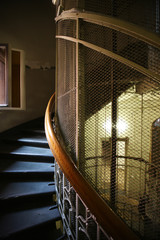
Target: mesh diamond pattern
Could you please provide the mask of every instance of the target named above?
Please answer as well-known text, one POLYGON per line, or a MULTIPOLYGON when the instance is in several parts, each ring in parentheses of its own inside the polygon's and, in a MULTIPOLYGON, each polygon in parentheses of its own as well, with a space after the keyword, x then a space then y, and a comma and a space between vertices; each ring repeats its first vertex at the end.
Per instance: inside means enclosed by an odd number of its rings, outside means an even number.
MULTIPOLYGON (((130 228, 144 238, 158 240, 160 237, 160 110, 160 82, 134 69, 135 63, 152 73, 160 74, 160 69, 159 65, 160 57, 160 50, 142 41, 112 29, 85 21, 80 20, 80 31, 79 35, 81 40, 88 42, 117 54, 134 63, 132 67, 130 67, 117 60, 115 60, 101 52, 97 51, 78 43, 74 43, 64 40, 58 40, 57 116, 66 147, 71 156, 77 164, 81 172, 86 179, 96 190, 100 195, 116 212, 126 223, 130 228), (78 75, 78 85, 75 83, 78 75)), ((104 10, 104 12, 117 16, 129 21, 134 22, 138 21, 139 24, 155 30, 157 24, 155 8, 156 1, 152 1, 147 0, 148 5, 146 7, 140 0, 140 9, 145 8, 141 17, 136 11, 135 16, 129 15, 130 11, 137 8, 138 1, 125 1, 119 0, 113 7, 110 1, 91 1, 85 1, 85 6, 87 10, 95 10, 97 6, 97 12, 104 10), (149 11, 148 6, 155 11, 150 11, 151 17, 151 22, 149 23, 146 13, 149 11)), ((58 34, 62 35, 75 37, 75 22, 71 20, 59 21, 59 30, 58 34), (64 34, 62 29, 65 28, 64 34)), ((94 240, 94 234, 92 230, 95 226, 91 218, 91 224, 88 228, 87 234, 81 231, 79 237, 87 240, 88 232, 94 240)), ((83 218, 86 213, 80 204, 79 208, 83 218)), ((72 219, 74 229, 75 212, 73 212, 72 219)))

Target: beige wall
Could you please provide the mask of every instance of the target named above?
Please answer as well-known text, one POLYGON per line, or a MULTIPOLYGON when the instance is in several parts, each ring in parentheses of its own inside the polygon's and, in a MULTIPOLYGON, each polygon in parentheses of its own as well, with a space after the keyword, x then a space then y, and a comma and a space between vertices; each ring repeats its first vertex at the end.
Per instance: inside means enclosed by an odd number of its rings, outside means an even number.
POLYGON ((55 23, 54 18, 56 14, 55 11, 55 7, 50 0, 29 0, 25 1, 17 0, 12 1, 6 0, 1 2, 0 27, 0 43, 10 43, 12 48, 20 49, 25 50, 26 64, 33 68, 38 68, 41 66, 46 67, 55 66, 55 23))
POLYGON ((54 91, 54 76, 55 72, 54 69, 50 70, 28 69, 26 69, 26 73, 25 73, 27 81, 26 82, 26 109, 22 110, 13 110, 15 109, 10 110, 4 109, 6 110, 0 110, 0 132, 10 128, 19 124, 39 117, 44 116, 46 107, 49 99, 54 91))
POLYGON ((26 121, 39 117, 44 116, 45 109, 50 96, 54 92, 55 62, 55 23, 54 19, 55 15, 55 7, 51 1, 28 0, 28 1, 15 0, 15 1, 6 0, 1 2, 0 27, 0 43, 8 43, 11 49, 16 49, 24 51, 24 67, 23 71, 24 77, 24 87, 23 92, 26 103, 26 108, 22 110, 15 110, 17 109, 7 110, 0 107, 0 132, 26 121))

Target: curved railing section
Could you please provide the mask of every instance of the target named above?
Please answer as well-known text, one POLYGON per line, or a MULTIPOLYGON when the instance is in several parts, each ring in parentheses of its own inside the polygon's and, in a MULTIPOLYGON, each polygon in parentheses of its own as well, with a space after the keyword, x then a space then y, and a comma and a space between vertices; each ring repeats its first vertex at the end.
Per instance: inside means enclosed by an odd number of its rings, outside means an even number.
MULTIPOLYGON (((113 211, 101 198, 97 193, 85 179, 79 171, 77 167, 70 157, 67 153, 64 147, 63 148, 60 141, 55 134, 56 130, 53 126, 52 117, 53 108, 55 99, 55 95, 54 93, 49 101, 46 111, 45 118, 45 129, 46 135, 49 145, 54 157, 60 168, 69 182, 70 186, 68 189, 73 188, 76 193, 81 201, 83 202, 87 209, 87 212, 91 212, 88 219, 93 218, 99 224, 102 231, 106 237, 106 239, 130 239, 138 239, 137 237, 127 226, 113 211)), ((85 221, 82 216, 77 214, 78 209, 74 209, 76 216, 77 220, 81 220, 84 224, 85 221)), ((71 240, 75 237, 77 239, 78 234, 75 230, 75 234, 68 233, 68 235, 72 236, 71 240)), ((83 231, 82 227, 77 227, 77 231, 81 230, 83 231)), ((63 210, 62 208, 60 212, 64 215, 63 210)), ((85 236, 88 236, 87 232, 85 236)), ((63 215, 62 218, 65 218, 63 215)), ((65 186, 62 187, 65 188, 65 186)), ((78 208, 78 206, 75 207, 78 208)))

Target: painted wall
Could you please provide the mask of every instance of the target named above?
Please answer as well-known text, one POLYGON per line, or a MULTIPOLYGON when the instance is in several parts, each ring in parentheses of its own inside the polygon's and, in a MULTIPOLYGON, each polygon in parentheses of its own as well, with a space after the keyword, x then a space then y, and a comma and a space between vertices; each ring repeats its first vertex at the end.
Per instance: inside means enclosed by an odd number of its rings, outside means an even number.
POLYGON ((3 131, 13 126, 15 126, 21 123, 44 115, 45 109, 48 101, 51 95, 54 91, 55 65, 55 23, 54 19, 55 15, 55 6, 53 5, 51 0, 29 0, 25 1, 17 0, 12 1, 6 0, 1 2, 0 27, 0 43, 8 43, 11 49, 18 49, 24 51, 24 65, 25 89, 24 89, 26 101, 26 109, 22 110, 6 110, 0 109, 0 131, 3 131))

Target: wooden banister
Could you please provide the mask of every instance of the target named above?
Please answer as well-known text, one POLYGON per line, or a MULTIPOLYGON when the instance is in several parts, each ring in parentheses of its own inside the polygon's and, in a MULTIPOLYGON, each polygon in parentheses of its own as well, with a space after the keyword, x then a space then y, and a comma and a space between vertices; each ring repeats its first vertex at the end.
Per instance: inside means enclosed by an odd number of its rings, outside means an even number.
POLYGON ((134 240, 138 238, 128 227, 114 212, 102 199, 97 193, 85 179, 79 171, 77 167, 65 150, 61 145, 56 136, 53 128, 52 123, 51 116, 55 99, 55 94, 53 94, 49 101, 46 111, 45 118, 45 130, 48 143, 56 161, 63 172, 65 176, 71 184, 80 197, 92 213, 96 218, 97 222, 101 225, 108 235, 112 236, 113 239, 120 240, 134 240))

